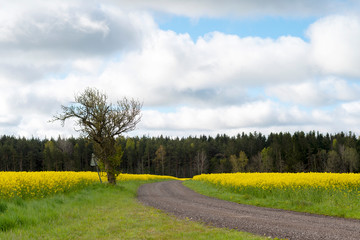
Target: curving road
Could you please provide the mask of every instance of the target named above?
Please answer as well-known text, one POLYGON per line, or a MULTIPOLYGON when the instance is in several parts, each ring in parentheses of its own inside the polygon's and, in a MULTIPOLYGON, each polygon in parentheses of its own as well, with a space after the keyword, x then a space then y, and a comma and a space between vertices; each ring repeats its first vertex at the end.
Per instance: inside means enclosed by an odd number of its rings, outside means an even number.
POLYGON ((196 193, 183 185, 181 181, 167 181, 142 185, 138 191, 138 197, 139 201, 146 205, 154 207, 170 213, 176 216, 206 223, 218 227, 224 227, 271 237, 286 238, 293 240, 317 240, 321 239, 334 240, 360 240, 360 220, 338 218, 325 216, 281 210, 244 205, 212 198, 196 193))

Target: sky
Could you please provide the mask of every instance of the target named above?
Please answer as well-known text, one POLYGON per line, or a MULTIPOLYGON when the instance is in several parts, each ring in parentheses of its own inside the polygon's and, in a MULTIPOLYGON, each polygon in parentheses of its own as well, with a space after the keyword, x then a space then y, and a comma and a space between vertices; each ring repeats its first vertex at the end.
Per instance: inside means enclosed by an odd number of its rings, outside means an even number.
POLYGON ((114 102, 124 97, 133 98, 143 102, 142 118, 135 131, 129 132, 126 136, 161 136, 180 137, 223 134, 234 135, 240 133, 259 132, 266 134, 273 132, 318 131, 324 133, 352 132, 360 135, 360 1, 352 0, 269 0, 198 0, 194 1, 174 0, 74 0, 70 1, 58 0, 8 1, 0 0, 0 134, 26 138, 77 137, 73 121, 67 121, 63 128, 59 122, 49 122, 56 114, 61 113, 61 105, 67 106, 74 101, 74 97, 88 87, 98 88, 109 96, 109 100, 114 102))

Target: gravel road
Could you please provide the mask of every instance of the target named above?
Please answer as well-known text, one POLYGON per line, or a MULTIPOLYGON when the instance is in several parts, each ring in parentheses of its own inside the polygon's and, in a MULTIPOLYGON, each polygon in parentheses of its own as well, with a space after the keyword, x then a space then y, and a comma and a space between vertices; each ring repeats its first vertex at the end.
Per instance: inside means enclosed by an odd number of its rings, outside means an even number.
POLYGON ((181 218, 187 218, 192 220, 206 223, 218 227, 223 227, 271 237, 284 238, 295 240, 317 240, 321 239, 348 240, 360 240, 360 220, 347 219, 281 210, 244 205, 217 199, 198 194, 183 185, 181 181, 167 181, 142 185, 138 191, 138 198, 143 204, 157 208, 181 218))

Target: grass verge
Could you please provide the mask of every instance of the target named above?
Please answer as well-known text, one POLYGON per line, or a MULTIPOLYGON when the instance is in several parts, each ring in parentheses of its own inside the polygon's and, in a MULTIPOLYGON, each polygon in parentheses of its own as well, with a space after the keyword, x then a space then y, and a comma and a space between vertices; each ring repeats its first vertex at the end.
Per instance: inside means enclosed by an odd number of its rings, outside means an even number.
POLYGON ((213 228, 194 222, 186 220, 180 220, 155 209, 141 205, 136 199, 137 188, 146 181, 128 181, 126 182, 119 182, 117 186, 112 186, 105 184, 95 184, 79 191, 66 194, 60 194, 42 199, 25 200, 21 199, 4 200, 0 201, 0 239, 24 240, 29 239, 255 239, 266 239, 251 234, 239 232, 233 230, 213 228))
POLYGON ((186 186, 201 194, 221 199, 238 203, 258 206, 282 209, 319 214, 340 217, 360 219, 360 198, 352 196, 350 197, 342 192, 323 192, 312 189, 301 191, 291 191, 285 192, 280 189, 271 191, 262 191, 258 189, 249 189, 243 192, 236 192, 234 189, 225 187, 219 187, 214 184, 200 181, 189 180, 182 183, 186 186))

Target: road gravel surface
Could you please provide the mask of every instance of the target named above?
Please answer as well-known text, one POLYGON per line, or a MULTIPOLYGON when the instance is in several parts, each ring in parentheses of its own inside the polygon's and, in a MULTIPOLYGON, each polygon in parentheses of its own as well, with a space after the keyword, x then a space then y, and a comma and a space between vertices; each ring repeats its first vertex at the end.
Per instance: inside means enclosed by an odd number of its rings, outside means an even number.
POLYGON ((142 185, 138 190, 138 200, 143 204, 154 207, 179 217, 201 222, 217 227, 235 229, 264 236, 295 240, 318 240, 322 239, 331 240, 360 240, 360 220, 349 219, 304 213, 239 204, 209 197, 199 194, 184 186, 181 181, 167 181, 142 185))

